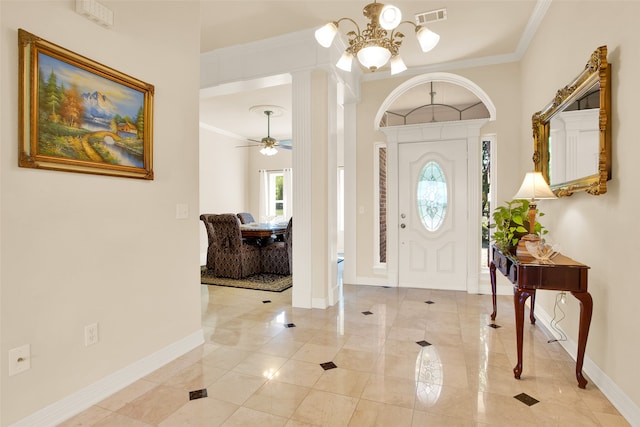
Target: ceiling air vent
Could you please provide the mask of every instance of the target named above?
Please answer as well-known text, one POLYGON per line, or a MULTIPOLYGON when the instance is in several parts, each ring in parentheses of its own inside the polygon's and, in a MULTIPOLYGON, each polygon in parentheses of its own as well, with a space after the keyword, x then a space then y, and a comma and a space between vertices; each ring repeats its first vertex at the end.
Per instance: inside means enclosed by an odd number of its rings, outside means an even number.
POLYGON ((427 12, 421 13, 415 15, 415 21, 417 25, 427 24, 430 23, 445 20, 447 19, 447 13, 446 8, 442 8, 444 9, 435 10, 427 12))

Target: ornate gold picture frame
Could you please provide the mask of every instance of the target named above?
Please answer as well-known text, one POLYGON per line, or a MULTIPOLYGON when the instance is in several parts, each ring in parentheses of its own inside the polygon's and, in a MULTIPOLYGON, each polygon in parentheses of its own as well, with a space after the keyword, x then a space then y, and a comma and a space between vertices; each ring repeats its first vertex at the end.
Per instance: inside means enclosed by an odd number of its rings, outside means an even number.
POLYGON ((153 150, 152 136, 154 86, 115 70, 19 29, 18 33, 19 51, 19 167, 67 171, 153 180, 152 166, 153 150))
MULTIPOLYGON (((611 168, 611 65, 607 60, 607 46, 601 46, 594 51, 581 71, 569 84, 558 90, 550 103, 532 116, 534 147, 533 159, 536 171, 541 172, 554 192, 558 197, 569 196, 576 192, 583 191, 593 195, 601 195, 607 192, 607 181, 612 177, 611 168), (588 148, 579 135, 588 133, 573 124, 574 129, 570 131, 564 130, 565 138, 557 138, 552 142, 554 130, 551 122, 565 114, 573 114, 588 112, 594 113, 589 115, 588 124, 592 137, 588 148), (584 158, 589 160, 585 169, 584 158), (554 174, 554 170, 564 172, 554 174)), ((580 116, 571 117, 575 124, 581 118, 580 126, 585 127, 586 115, 580 116)))

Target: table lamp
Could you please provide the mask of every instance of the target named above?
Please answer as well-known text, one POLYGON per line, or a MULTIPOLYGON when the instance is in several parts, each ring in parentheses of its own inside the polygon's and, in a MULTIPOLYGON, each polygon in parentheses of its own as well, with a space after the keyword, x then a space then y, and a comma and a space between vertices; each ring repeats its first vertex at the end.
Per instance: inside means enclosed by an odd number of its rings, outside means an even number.
POLYGON ((529 199, 529 233, 521 238, 516 249, 516 255, 529 255, 525 243, 527 241, 535 241, 540 240, 539 236, 535 234, 535 220, 537 207, 536 202, 542 199, 553 199, 557 198, 540 172, 527 172, 520 188, 513 198, 516 199, 529 199))

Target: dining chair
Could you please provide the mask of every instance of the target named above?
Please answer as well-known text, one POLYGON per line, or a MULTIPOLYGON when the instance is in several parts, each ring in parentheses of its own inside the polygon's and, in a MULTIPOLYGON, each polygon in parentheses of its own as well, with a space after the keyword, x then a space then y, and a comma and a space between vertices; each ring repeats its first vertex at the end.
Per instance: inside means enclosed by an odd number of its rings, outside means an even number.
POLYGON ((208 241, 207 257, 206 264, 206 268, 212 270, 214 269, 215 261, 215 252, 214 241, 215 235, 213 227, 209 219, 215 215, 211 214, 201 214, 199 218, 203 221, 207 233, 208 241))
POLYGON ((240 222, 237 216, 233 214, 217 214, 208 218, 209 222, 212 226, 214 233, 213 265, 214 275, 218 277, 225 277, 237 279, 246 277, 250 275, 260 273, 261 269, 261 257, 260 248, 243 242, 240 226, 240 222))
POLYGON ((276 241, 260 248, 261 253, 262 271, 264 273, 270 273, 274 274, 287 275, 291 274, 292 268, 291 256, 292 254, 292 217, 288 223, 284 236, 284 241, 276 241))
POLYGON ((240 212, 242 213, 237 213, 237 216, 240 220, 242 224, 247 224, 256 222, 255 221, 255 220, 251 213, 245 212, 240 212))

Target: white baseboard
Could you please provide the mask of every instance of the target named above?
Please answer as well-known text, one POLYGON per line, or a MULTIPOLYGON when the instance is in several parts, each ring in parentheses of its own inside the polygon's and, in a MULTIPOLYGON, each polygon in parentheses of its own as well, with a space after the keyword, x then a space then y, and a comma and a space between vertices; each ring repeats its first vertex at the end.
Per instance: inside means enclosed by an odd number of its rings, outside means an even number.
MULTIPOLYGON (((583 373, 587 375, 591 381, 595 384, 616 408, 625 419, 633 426, 640 426, 640 409, 611 379, 585 354, 583 365, 583 373)), ((550 325, 552 318, 547 312, 536 305, 535 310, 535 315, 538 321, 548 330, 552 329, 550 325)), ((577 343, 570 338, 565 341, 558 341, 568 354, 575 360, 577 353, 577 343)))
POLYGON ((76 415, 131 384, 204 343, 204 334, 201 328, 196 332, 98 381, 50 405, 11 425, 11 427, 52 427, 76 415))

